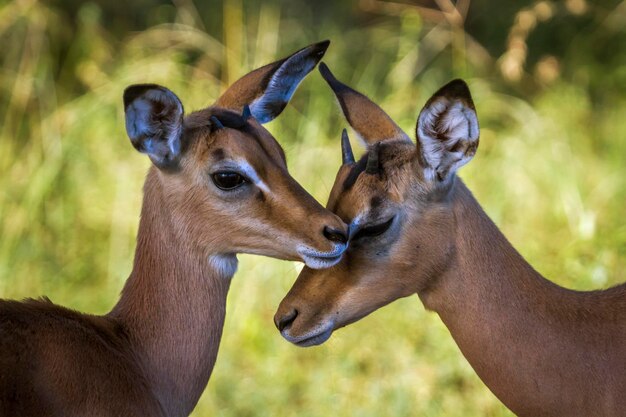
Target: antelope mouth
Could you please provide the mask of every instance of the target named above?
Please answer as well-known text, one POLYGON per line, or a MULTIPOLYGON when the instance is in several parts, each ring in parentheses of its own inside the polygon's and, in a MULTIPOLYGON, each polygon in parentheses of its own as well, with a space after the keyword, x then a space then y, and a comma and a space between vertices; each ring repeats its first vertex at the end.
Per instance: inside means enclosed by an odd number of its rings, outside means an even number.
POLYGON ((323 343, 329 339, 332 334, 334 329, 334 324, 331 322, 328 323, 306 333, 306 334, 298 336, 292 336, 290 333, 291 325, 281 331, 281 335, 288 341, 297 346, 302 347, 309 347, 323 344, 323 343))
POLYGON ((347 247, 347 244, 339 244, 337 243, 332 251, 328 252, 320 252, 307 247, 299 248, 298 253, 304 262, 309 268, 316 269, 321 269, 328 268, 337 264, 340 260, 347 247))

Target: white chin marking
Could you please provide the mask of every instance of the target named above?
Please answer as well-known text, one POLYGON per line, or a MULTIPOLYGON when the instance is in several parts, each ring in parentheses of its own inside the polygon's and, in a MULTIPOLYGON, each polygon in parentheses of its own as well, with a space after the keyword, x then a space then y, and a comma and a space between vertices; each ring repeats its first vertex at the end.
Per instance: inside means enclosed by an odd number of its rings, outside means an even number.
POLYGON ((290 333, 290 326, 282 331, 281 330, 281 335, 288 341, 300 347, 307 347, 319 345, 328 340, 332 334, 334 329, 334 323, 330 320, 325 323, 321 323, 316 326, 303 335, 293 336, 290 333))
POLYGON ((346 250, 347 246, 346 244, 335 243, 333 251, 327 252, 322 252, 303 246, 299 247, 297 251, 305 264, 312 269, 321 269, 328 268, 338 263, 341 259, 342 254, 346 250))
POLYGON ((304 262, 309 268, 316 269, 324 269, 333 266, 338 263, 342 258, 339 256, 335 258, 322 258, 306 257, 306 256, 302 258, 304 262))
POLYGON ((238 265, 238 260, 235 254, 217 254, 208 256, 208 261, 210 265, 214 268, 219 276, 224 279, 231 279, 234 275, 237 269, 238 265))

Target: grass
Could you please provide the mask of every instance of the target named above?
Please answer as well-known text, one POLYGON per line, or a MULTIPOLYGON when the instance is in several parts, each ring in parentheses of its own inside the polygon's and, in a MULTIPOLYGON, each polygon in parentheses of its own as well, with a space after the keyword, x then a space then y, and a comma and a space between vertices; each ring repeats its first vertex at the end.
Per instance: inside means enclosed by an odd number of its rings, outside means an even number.
MULTIPOLYGON (((187 109, 197 109, 212 103, 223 87, 245 72, 311 42, 328 37, 334 41, 325 59, 339 78, 374 98, 408 132, 413 132, 418 111, 431 93, 453 76, 465 76, 472 90, 483 130, 477 156, 460 174, 491 216, 518 249, 540 272, 561 285, 579 289, 603 288, 626 280, 626 166, 626 98, 617 95, 609 101, 596 101, 585 85, 560 76, 538 90, 508 83, 476 64, 483 56, 473 47, 437 48, 446 31, 424 38, 433 29, 414 12, 354 28, 341 28, 330 19, 315 31, 302 29, 294 19, 280 14, 281 8, 272 2, 251 16, 238 0, 223 2, 224 38, 218 42, 195 23, 193 9, 185 1, 176 20, 127 36, 121 45, 109 40, 97 7, 89 4, 80 10, 78 30, 68 53, 77 63, 74 74, 65 69, 54 75, 60 57, 53 41, 63 27, 63 15, 37 1, 19 1, 0 6, 0 32, 7 43, 0 74, 0 119, 0 298, 18 298, 47 294, 54 302, 92 313, 104 313, 113 305, 131 268, 141 197, 141 187, 149 161, 132 149, 124 131, 120 92, 129 84, 148 80, 168 86, 181 97, 187 109), (71 79, 78 87, 63 90, 60 79, 71 79)), ((476 377, 436 315, 426 312, 416 296, 400 300, 334 335, 326 345, 304 350, 284 342, 272 324, 273 312, 295 278, 300 265, 244 255, 230 291, 223 342, 213 376, 193 416, 319 416, 330 415, 373 416, 511 416, 476 377)), ((283 115, 267 126, 285 147, 293 175, 319 200, 325 202, 340 162, 339 133, 344 124, 330 91, 316 72, 306 79, 283 115)))

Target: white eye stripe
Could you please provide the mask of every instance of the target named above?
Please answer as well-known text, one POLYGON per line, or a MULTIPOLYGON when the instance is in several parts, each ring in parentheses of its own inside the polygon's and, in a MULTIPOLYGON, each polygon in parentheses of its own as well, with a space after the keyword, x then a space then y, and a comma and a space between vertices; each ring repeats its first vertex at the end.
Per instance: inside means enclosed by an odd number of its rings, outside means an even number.
POLYGON ((270 193, 270 190, 266 183, 262 180, 252 166, 245 161, 240 160, 236 161, 237 167, 236 169, 249 179, 253 183, 260 189, 264 192, 268 194, 270 193))

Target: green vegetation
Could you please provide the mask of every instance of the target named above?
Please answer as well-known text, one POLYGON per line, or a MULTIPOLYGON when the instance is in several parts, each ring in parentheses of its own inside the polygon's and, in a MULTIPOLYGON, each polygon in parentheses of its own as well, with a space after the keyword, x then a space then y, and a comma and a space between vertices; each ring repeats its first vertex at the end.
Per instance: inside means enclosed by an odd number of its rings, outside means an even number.
MULTIPOLYGON (((454 76, 468 79, 483 129, 478 155, 460 174, 488 212, 522 254, 542 273, 563 286, 579 289, 603 288, 626 280, 626 3, 617 1, 505 2, 474 0, 465 22, 452 11, 445 15, 403 4, 370 0, 335 2, 225 0, 221 2, 143 0, 135 2, 83 2, 72 0, 0 2, 0 90, 0 298, 21 298, 46 294, 57 303, 93 313, 104 313, 113 305, 131 267, 141 199, 141 186, 149 161, 132 149, 124 131, 121 95, 125 85, 148 81, 166 85, 179 95, 189 111, 211 104, 223 87, 246 72, 312 42, 327 38, 333 40, 325 60, 339 78, 372 97, 409 132, 413 132, 418 111, 432 92, 454 76)), ((324 346, 302 350, 283 341, 271 320, 276 307, 294 279, 300 265, 244 255, 231 289, 225 332, 215 372, 193 416, 511 416, 472 372, 437 316, 425 311, 416 296, 402 300, 337 333, 324 346)), ((316 71, 307 78, 282 116, 267 126, 285 147, 293 175, 319 200, 325 201, 340 162, 339 135, 345 124, 326 85, 316 71)))

